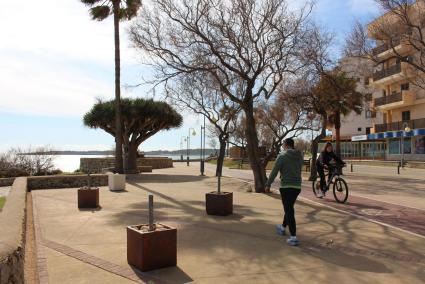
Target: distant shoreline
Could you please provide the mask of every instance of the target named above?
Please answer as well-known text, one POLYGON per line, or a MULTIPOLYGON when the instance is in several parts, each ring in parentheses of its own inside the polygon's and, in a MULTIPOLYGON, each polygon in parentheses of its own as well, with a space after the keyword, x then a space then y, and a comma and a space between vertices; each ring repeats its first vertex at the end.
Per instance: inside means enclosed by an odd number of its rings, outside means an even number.
MULTIPOLYGON (((21 155, 80 155, 89 156, 96 155, 113 156, 115 152, 111 151, 50 151, 46 152, 39 152, 25 153, 21 155)), ((152 155, 162 155, 166 156, 171 155, 186 155, 188 150, 184 149, 186 150, 166 151, 157 150, 155 151, 145 151, 147 152, 142 151, 143 154, 147 156, 152 155)), ((202 149, 190 149, 190 155, 200 155, 202 149)), ((215 149, 205 149, 205 155, 209 156, 208 155, 216 153, 218 151, 215 149)))

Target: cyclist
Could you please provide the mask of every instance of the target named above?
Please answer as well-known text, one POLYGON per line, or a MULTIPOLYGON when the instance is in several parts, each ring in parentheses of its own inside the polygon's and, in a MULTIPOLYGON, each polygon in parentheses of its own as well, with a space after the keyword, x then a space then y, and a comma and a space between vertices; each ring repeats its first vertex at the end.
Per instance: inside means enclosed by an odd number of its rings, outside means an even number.
POLYGON ((331 142, 327 142, 323 148, 316 162, 316 167, 318 175, 319 173, 320 179, 320 187, 322 195, 321 197, 323 197, 325 193, 328 189, 326 185, 326 180, 324 170, 329 170, 330 167, 332 167, 332 163, 336 163, 338 165, 342 165, 346 164, 333 152, 333 147, 331 142))

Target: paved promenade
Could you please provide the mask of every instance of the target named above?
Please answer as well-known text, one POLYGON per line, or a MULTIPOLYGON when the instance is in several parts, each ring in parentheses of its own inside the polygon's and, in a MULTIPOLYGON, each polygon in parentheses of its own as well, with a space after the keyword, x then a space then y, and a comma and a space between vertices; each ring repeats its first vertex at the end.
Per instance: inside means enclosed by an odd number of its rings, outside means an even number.
MULTIPOLYGON (((349 185, 350 195, 346 204, 340 204, 336 203, 330 191, 325 199, 319 199, 314 196, 312 192, 312 183, 307 180, 308 174, 304 172, 303 190, 301 196, 309 201, 327 206, 374 221, 384 223, 425 237, 425 170, 413 170, 417 174, 415 179, 401 175, 397 175, 391 174, 391 169, 379 167, 358 166, 353 173, 346 170, 344 177, 349 185)), ((249 170, 236 170, 224 169, 224 175, 235 177, 250 183, 253 181, 252 172, 249 170)), ((206 167, 212 173, 214 168, 211 164, 206 167)), ((277 192, 279 182, 275 181, 274 187, 277 192)))
POLYGON ((223 190, 234 192, 234 216, 214 217, 206 215, 204 205, 205 193, 216 189, 216 179, 212 177, 201 177, 196 174, 200 164, 194 164, 190 167, 179 165, 172 169, 158 170, 129 181, 125 192, 111 192, 105 187, 101 188, 100 197, 101 209, 93 211, 79 211, 76 203, 77 193, 75 189, 41 190, 32 192, 36 213, 35 220, 45 257, 38 260, 44 267, 49 283, 190 283, 402 283, 422 283, 425 278, 425 238, 337 211, 305 199, 297 203, 296 210, 301 246, 296 248, 286 246, 283 238, 275 234, 274 227, 282 219, 282 205, 278 194, 271 195, 248 193, 248 183, 232 178, 223 178, 223 190), (149 194, 153 194, 155 199, 155 220, 178 228, 178 266, 142 274, 128 265, 126 259, 126 226, 147 222, 147 203, 149 194))

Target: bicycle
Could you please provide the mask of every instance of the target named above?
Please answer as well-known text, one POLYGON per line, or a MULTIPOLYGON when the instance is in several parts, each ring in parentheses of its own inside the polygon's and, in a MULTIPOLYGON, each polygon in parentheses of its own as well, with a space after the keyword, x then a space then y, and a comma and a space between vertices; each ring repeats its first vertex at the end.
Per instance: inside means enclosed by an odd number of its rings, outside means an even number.
POLYGON ((328 172, 325 176, 327 179, 326 188, 323 192, 320 187, 320 178, 315 178, 312 183, 313 185, 313 191, 314 195, 318 198, 322 198, 333 183, 333 193, 335 200, 339 203, 344 203, 347 201, 349 192, 348 186, 345 180, 341 176, 341 169, 346 166, 344 165, 340 166, 329 166, 328 172), (319 194, 323 193, 323 195, 319 194))

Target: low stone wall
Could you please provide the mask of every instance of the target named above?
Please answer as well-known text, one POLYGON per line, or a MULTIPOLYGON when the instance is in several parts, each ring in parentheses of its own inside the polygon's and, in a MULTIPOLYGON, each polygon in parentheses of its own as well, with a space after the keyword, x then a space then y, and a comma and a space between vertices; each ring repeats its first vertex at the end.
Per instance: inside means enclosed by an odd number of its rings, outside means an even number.
POLYGON ((27 178, 21 177, 15 180, 4 207, 0 216, 0 230, 8 233, 0 233, 0 284, 24 283, 24 263, 25 239, 24 235, 25 229, 25 217, 27 182, 27 178))
MULTIPOLYGON (((88 184, 88 179, 87 175, 61 175, 57 176, 46 176, 28 177, 28 190, 46 189, 63 188, 77 188, 89 185, 88 184)), ((105 174, 94 174, 90 176, 91 182, 91 186, 108 186, 108 176, 105 174)))
MULTIPOLYGON (((80 170, 87 173, 89 169, 91 173, 101 173, 102 169, 111 168, 115 167, 115 161, 113 157, 107 157, 103 158, 80 158, 80 170)), ((137 166, 150 166, 154 169, 170 168, 173 167, 173 160, 169 158, 165 157, 146 157, 144 158, 139 158, 137 161, 137 166)))
MULTIPOLYGON (((425 162, 425 154, 405 154, 404 156, 404 160, 408 162, 411 161, 425 162)), ((396 160, 401 160, 401 155, 399 154, 388 154, 387 157, 387 159, 396 160)))
POLYGON ((0 187, 2 187, 11 186, 14 182, 15 178, 0 178, 0 187))
POLYGON ((407 166, 410 168, 425 169, 425 162, 415 162, 409 161, 408 163, 407 161, 407 166))

